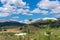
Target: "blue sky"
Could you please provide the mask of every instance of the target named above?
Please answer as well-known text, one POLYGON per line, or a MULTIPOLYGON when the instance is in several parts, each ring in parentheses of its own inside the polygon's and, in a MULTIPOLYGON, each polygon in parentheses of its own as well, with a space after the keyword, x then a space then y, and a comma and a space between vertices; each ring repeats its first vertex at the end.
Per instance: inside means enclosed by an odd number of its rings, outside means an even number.
POLYGON ((0 0, 0 20, 14 20, 22 22, 28 21, 28 19, 32 18, 33 19, 46 18, 46 17, 53 18, 59 18, 60 16, 60 1, 58 0, 0 0))

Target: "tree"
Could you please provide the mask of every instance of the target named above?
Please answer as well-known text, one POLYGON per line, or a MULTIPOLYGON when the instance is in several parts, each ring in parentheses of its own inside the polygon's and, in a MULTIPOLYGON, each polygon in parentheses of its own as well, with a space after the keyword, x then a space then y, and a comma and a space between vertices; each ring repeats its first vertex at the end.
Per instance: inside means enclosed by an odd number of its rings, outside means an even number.
POLYGON ((27 24, 23 26, 24 32, 30 33, 30 24, 32 20, 31 17, 29 20, 28 18, 29 24, 27 24))
POLYGON ((30 30, 29 30, 32 19, 30 17, 29 21, 30 23, 28 25, 28 32, 30 32, 30 30))
POLYGON ((32 19, 30 17, 29 21, 30 23, 28 25, 28 40, 30 40, 29 35, 30 31, 31 33, 30 26, 32 19))
POLYGON ((29 21, 31 22, 32 20, 30 17, 29 21))
POLYGON ((50 19, 45 20, 48 22, 48 25, 50 28, 51 24, 55 23, 56 20, 50 19))
POLYGON ((23 32, 28 32, 28 27, 29 26, 25 25, 23 27, 23 32))
POLYGON ((56 21, 52 19, 47 19, 47 22, 52 23, 56 21))

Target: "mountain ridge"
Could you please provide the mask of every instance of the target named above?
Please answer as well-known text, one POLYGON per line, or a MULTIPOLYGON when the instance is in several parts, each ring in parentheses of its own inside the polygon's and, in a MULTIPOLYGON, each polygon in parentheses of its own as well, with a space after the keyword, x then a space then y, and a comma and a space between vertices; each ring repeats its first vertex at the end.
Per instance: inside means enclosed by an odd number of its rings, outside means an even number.
MULTIPOLYGON (((23 26, 28 24, 25 23, 16 21, 10 20, 0 20, 0 27, 3 26, 23 26)), ((52 19, 58 21, 56 22, 60 22, 60 18, 40 18, 42 19, 35 20, 35 21, 30 23, 30 24, 34 24, 37 23, 35 24, 40 23, 46 23, 48 22, 44 20, 48 19, 52 19)), ((32 21, 33 21, 33 20, 32 19, 32 21)))

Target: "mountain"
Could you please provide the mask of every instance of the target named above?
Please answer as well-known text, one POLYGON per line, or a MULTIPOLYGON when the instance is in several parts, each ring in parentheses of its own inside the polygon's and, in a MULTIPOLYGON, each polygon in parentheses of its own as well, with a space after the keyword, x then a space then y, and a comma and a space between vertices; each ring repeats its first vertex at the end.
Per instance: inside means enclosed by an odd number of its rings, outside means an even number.
POLYGON ((33 22, 31 22, 31 26, 32 25, 36 27, 38 27, 42 25, 42 26, 45 25, 49 25, 49 23, 51 27, 60 27, 60 18, 43 18, 39 19, 33 22), (46 21, 49 20, 47 19, 54 20, 53 22, 46 21))
MULTIPOLYGON (((27 25, 26 23, 17 22, 17 21, 5 20, 0 20, 0 27, 17 27, 27 25)), ((41 24, 39 25, 43 24, 41 25, 49 24, 49 22, 45 20, 49 19, 54 20, 55 20, 54 24, 60 24, 60 18, 43 18, 39 19, 35 21, 30 23, 32 25, 41 24)))
POLYGON ((47 21, 48 19, 58 21, 58 19, 56 18, 42 18, 40 19, 35 21, 30 24, 38 24, 36 23, 45 24, 50 22, 47 21))
POLYGON ((15 27, 24 26, 26 24, 15 21, 7 20, 0 20, 0 27, 12 27, 10 26, 15 27))

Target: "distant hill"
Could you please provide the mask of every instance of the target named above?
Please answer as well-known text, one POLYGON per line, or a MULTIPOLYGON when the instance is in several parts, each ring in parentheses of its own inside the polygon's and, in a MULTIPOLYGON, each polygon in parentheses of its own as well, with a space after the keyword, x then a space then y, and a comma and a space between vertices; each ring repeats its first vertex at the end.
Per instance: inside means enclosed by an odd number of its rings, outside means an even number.
POLYGON ((17 21, 5 20, 0 20, 0 27, 8 27, 12 26, 13 27, 17 27, 25 25, 24 23, 17 22, 17 21))
MULTIPOLYGON (((23 26, 28 24, 25 23, 21 23, 16 21, 6 20, 0 20, 0 27, 18 27, 23 26)), ((37 26, 42 24, 43 25, 48 24, 50 23, 45 20, 47 19, 51 19, 55 20, 55 23, 51 24, 53 25, 60 25, 60 18, 43 18, 41 19, 40 19, 30 23, 32 25, 36 25, 34 26, 38 25, 37 26)))
POLYGON ((54 20, 57 22, 58 21, 60 21, 56 18, 41 18, 43 19, 35 20, 37 21, 30 23, 33 24, 48 24, 49 22, 48 23, 47 19, 54 20))
POLYGON ((53 20, 55 20, 53 23, 52 21, 50 26, 53 27, 57 26, 55 27, 60 27, 60 18, 43 18, 38 20, 37 20, 31 23, 31 25, 33 25, 37 27, 40 25, 41 26, 42 25, 46 25, 50 24, 51 23, 46 20, 48 19, 53 20))

